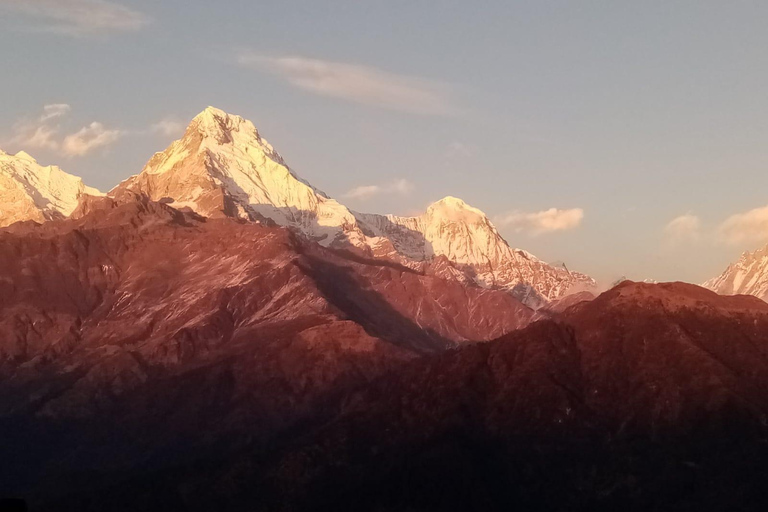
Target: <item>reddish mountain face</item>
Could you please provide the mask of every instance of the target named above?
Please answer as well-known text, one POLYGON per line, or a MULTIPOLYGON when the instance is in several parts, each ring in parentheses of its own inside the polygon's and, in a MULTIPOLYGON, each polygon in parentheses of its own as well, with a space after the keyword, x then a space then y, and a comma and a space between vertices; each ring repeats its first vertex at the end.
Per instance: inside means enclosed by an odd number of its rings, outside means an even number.
POLYGON ((744 511, 764 502, 765 474, 761 469, 768 460, 764 441, 768 434, 768 305, 752 296, 722 297, 698 287, 679 283, 651 285, 626 282, 595 299, 571 307, 554 320, 544 320, 490 343, 469 346, 408 365, 348 399, 337 419, 316 430, 303 444, 283 452, 278 462, 261 471, 285 485, 290 481, 307 493, 296 501, 305 504, 352 503, 350 509, 407 510, 509 510, 518 507, 536 510, 721 510, 731 507, 744 511))
POLYGON ((68 221, 18 224, 0 232, 0 433, 8 442, 0 451, 0 459, 14 462, 0 467, 0 481, 14 483, 23 495, 26 484, 45 481, 47 485, 30 491, 33 495, 66 494, 83 474, 101 474, 210 458, 222 441, 265 443, 299 424, 319 422, 334 410, 328 404, 412 360, 475 340, 489 339, 526 325, 534 313, 508 294, 416 272, 388 261, 371 260, 360 254, 324 248, 286 229, 225 218, 209 220, 127 193, 117 198, 88 198, 68 221))
MULTIPOLYGON (((578 303, 551 320, 545 320, 486 344, 470 345, 411 366, 385 385, 398 387, 381 394, 394 402, 420 401, 432 408, 443 402, 449 407, 469 406, 482 416, 482 424, 500 433, 561 431, 568 424, 583 425, 599 423, 604 428, 614 432, 631 430, 644 433, 685 431, 704 418, 733 408, 761 422, 768 416, 768 304, 751 296, 724 297, 691 284, 673 283, 655 285, 626 282, 592 300, 578 303), (464 392, 478 395, 475 403, 462 403, 454 398, 464 392)), ((409 417, 423 429, 428 426, 417 407, 409 417)), ((361 408, 369 400, 360 399, 361 408)))
POLYGON ((407 510, 743 510, 767 502, 764 469, 768 456, 768 305, 752 296, 723 297, 693 285, 624 283, 598 297, 582 296, 553 305, 532 324, 533 312, 507 294, 441 278, 437 267, 423 273, 358 253, 321 247, 284 229, 229 219, 206 219, 127 193, 123 197, 90 199, 67 221, 19 224, 0 232, 0 437, 0 479, 15 495, 30 496, 36 510, 407 510))
POLYGON ((580 362, 587 392, 584 398, 589 407, 623 428, 633 425, 646 429, 684 428, 702 418, 732 408, 744 411, 763 422, 768 412, 768 304, 752 296, 723 297, 697 286, 682 283, 648 284, 624 283, 589 303, 582 303, 566 311, 560 321, 572 327, 580 355, 580 362))
MULTIPOLYGON (((338 348, 341 359, 360 357, 377 367, 474 340, 490 339, 526 325, 533 312, 507 294, 421 274, 392 263, 369 260, 360 255, 323 248, 283 229, 228 219, 203 219, 130 194, 119 200, 105 198, 94 200, 75 215, 79 219, 42 224, 22 224, 0 233, 0 370, 6 385, 20 391, 0 398, 4 414, 25 411, 51 417, 91 416, 113 397, 167 374, 253 352, 282 354, 296 346, 329 354, 338 348), (41 390, 41 380, 52 389, 41 390)), ((343 361, 330 361, 295 377, 309 387, 313 378, 331 380, 344 371, 343 361)))

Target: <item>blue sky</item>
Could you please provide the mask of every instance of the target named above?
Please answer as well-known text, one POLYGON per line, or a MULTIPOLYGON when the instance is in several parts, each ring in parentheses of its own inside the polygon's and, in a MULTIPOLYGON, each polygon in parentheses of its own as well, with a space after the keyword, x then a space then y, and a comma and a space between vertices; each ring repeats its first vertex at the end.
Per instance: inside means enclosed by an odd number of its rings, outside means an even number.
POLYGON ((768 3, 753 1, 485 1, 255 1, 0 0, 0 147, 8 151, 26 150, 43 163, 54 163, 104 190, 141 169, 153 152, 163 150, 194 115, 210 104, 252 120, 301 176, 355 210, 411 214, 444 195, 458 196, 489 214, 509 243, 606 281, 624 275, 634 279, 702 281, 717 274, 743 251, 768 242, 768 30, 768 3))

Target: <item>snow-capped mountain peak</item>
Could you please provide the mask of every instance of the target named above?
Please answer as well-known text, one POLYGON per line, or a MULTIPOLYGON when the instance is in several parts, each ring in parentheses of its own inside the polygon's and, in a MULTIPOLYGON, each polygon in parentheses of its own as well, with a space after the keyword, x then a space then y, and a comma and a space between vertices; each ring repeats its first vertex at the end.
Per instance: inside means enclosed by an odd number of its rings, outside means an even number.
POLYGON ((753 252, 744 252, 736 263, 732 264, 719 276, 701 285, 723 295, 743 294, 756 296, 768 301, 768 245, 753 252))
POLYGON ((356 225, 356 219, 348 209, 299 178, 286 164, 283 159, 266 140, 262 138, 253 124, 241 117, 209 107, 193 119, 183 137, 152 158, 140 174, 131 178, 119 186, 144 193, 154 200, 164 200, 179 208, 189 208, 204 216, 224 215, 262 221, 269 219, 279 225, 297 228, 310 237, 324 245, 346 242, 359 246, 362 233, 341 228, 356 225))
MULTIPOLYGON (((263 138, 252 122, 209 106, 192 120, 182 137, 152 157, 140 173, 127 179, 109 193, 116 196, 125 191, 136 192, 179 209, 190 209, 203 216, 227 216, 289 227, 324 246, 356 248, 371 257, 385 258, 424 272, 486 287, 507 290, 533 306, 562 295, 573 285, 583 288, 593 282, 589 277, 548 265, 524 251, 511 248, 483 212, 456 197, 448 196, 430 205, 422 215, 411 217, 369 214, 353 212, 297 176, 271 144, 263 138)), ((0 212, 0 223, 31 219, 41 221, 70 215, 75 209, 82 194, 100 194, 56 167, 42 167, 24 152, 11 156, 0 151, 0 204, 5 212, 0 212)))
MULTIPOLYGON (((596 285, 588 276, 548 265, 526 251, 511 248, 484 212, 455 197, 449 196, 430 205, 422 215, 413 217, 358 215, 365 224, 373 227, 372 232, 391 241, 398 253, 403 254, 412 259, 423 261, 444 257, 465 276, 484 287, 506 289, 531 306, 535 307, 561 296, 574 287, 586 289, 596 285)), ((445 275, 454 275, 455 271, 447 271, 445 275)))
POLYGON ((69 174, 54 166, 42 166, 28 153, 20 151, 13 156, 0 150, 0 228, 19 221, 31 220, 39 222, 69 216, 76 208, 82 194, 102 195, 98 190, 85 186, 80 178, 69 174))
POLYGON ((461 199, 452 196, 448 196, 431 204, 427 209, 426 216, 436 222, 456 222, 467 223, 482 222, 487 219, 486 215, 480 210, 470 206, 461 199))
POLYGON ((443 208, 448 209, 471 209, 477 212, 482 213, 478 210, 471 207, 460 198, 453 196, 446 196, 441 199, 436 201, 429 206, 428 209, 439 209, 443 208))
POLYGON ((266 140, 261 137, 257 129, 252 122, 237 115, 229 114, 214 107, 208 107, 195 117, 190 125, 189 130, 193 130, 202 136, 207 143, 215 141, 219 144, 230 144, 236 147, 249 148, 255 146, 265 155, 277 163, 286 165, 282 158, 266 140))
POLYGON ((34 163, 36 164, 37 162, 35 158, 30 155, 26 152, 22 150, 23 151, 16 152, 15 157, 21 160, 23 160, 34 163))

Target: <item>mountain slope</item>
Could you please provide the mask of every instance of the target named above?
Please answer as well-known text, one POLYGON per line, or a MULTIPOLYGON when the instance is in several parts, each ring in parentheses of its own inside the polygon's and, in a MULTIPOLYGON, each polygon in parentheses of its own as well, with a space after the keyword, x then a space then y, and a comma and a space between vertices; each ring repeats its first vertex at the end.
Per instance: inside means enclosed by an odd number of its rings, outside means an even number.
POLYGON ((211 359, 263 342, 280 343, 313 331, 333 338, 337 326, 342 332, 355 332, 371 346, 412 355, 449 348, 470 340, 487 340, 526 325, 534 312, 506 293, 467 287, 455 281, 426 275, 390 262, 363 258, 355 254, 322 248, 282 228, 234 221, 227 218, 205 219, 138 197, 121 203, 107 197, 82 218, 0 232, 0 374, 13 380, 18 371, 33 381, 46 375, 61 379, 76 378, 71 392, 59 391, 55 400, 26 401, 24 392, 16 394, 17 405, 63 415, 92 413, 102 378, 117 378, 114 374, 90 376, 100 364, 113 358, 125 358, 130 375, 119 386, 124 390, 141 381, 148 368, 170 368, 211 359))
MULTIPOLYGON (((763 491, 767 477, 757 469, 768 461, 764 440, 768 432, 768 305, 752 297, 721 297, 696 286, 679 283, 656 285, 625 282, 595 299, 572 306, 554 320, 544 320, 490 343, 470 346, 410 364, 347 399, 340 415, 303 438, 303 446, 288 446, 274 464, 260 471, 281 498, 294 500, 296 510, 319 509, 342 502, 351 510, 638 510, 759 510, 768 500, 763 491), (280 488, 304 489, 302 496, 279 492, 280 488)), ((257 473, 228 474, 232 480, 257 478, 257 473)))
POLYGON ((297 177, 271 145, 262 138, 252 123, 240 117, 209 107, 193 120, 183 137, 163 152, 155 155, 140 174, 123 182, 113 193, 125 190, 143 193, 154 200, 167 202, 175 208, 189 208, 204 216, 228 216, 275 223, 295 229, 324 246, 355 248, 371 256, 389 259, 413 268, 433 267, 444 276, 490 288, 507 290, 534 307, 563 295, 570 290, 592 286, 595 282, 586 276, 548 265, 524 251, 511 249, 484 213, 455 198, 448 197, 431 205, 422 216, 409 218, 353 212, 297 177), (443 255, 447 261, 433 261, 443 255))
MULTIPOLYGON (((338 510, 424 511, 586 510, 673 511, 763 510, 767 502, 764 467, 768 459, 768 304, 752 297, 722 297, 696 286, 677 283, 655 285, 625 282, 593 300, 577 303, 559 314, 487 343, 462 345, 456 349, 417 358, 406 352, 367 352, 346 329, 325 338, 314 330, 291 341, 254 338, 254 347, 216 365, 206 363, 164 378, 147 371, 146 382, 104 404, 98 415, 75 425, 75 432, 33 422, 26 435, 2 444, 0 450, 31 459, 35 445, 45 450, 35 484, 56 510, 276 510, 289 511, 338 510), (275 410, 302 411, 304 421, 276 424, 275 410), (81 478, 70 475, 55 492, 59 471, 85 470, 81 478), (310 400, 303 394, 321 389, 341 391, 310 400), (281 435, 261 437, 267 428, 277 429, 281 435)), ((14 464, 17 473, 35 465, 14 464)))
POLYGON ((737 262, 729 266, 721 275, 706 282, 702 286, 724 295, 746 294, 758 297, 764 300, 768 300, 768 246, 753 252, 745 252, 737 262))
POLYGON ((93 198, 82 217, 0 230, 0 433, 5 441, 0 449, 0 475, 5 491, 46 482, 36 498, 75 489, 80 474, 100 474, 214 457, 230 436, 248 431, 249 442, 266 443, 303 423, 320 421, 332 411, 327 404, 411 360, 476 340, 491 339, 526 325, 534 313, 508 294, 427 275, 389 261, 363 257, 358 253, 324 248, 287 229, 225 218, 205 218, 125 192, 118 197, 93 198))
POLYGON ((96 189, 85 186, 80 178, 71 175, 54 166, 41 167, 33 158, 23 151, 13 155, 0 151, 0 228, 16 222, 30 220, 38 222, 67 217, 75 210, 81 197, 85 194, 101 195, 96 189))

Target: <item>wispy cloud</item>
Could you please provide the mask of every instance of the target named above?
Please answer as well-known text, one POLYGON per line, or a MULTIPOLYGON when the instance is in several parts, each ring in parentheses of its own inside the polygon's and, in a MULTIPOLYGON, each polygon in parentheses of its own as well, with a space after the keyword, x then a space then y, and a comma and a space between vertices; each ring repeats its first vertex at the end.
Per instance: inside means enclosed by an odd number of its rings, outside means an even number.
POLYGON ((53 123, 53 121, 67 114, 71 109, 70 105, 66 104, 51 104, 43 106, 43 112, 36 119, 23 119, 15 123, 13 127, 14 135, 4 144, 19 146, 23 149, 28 150, 41 149, 54 151, 59 149, 59 142, 58 137, 59 127, 53 123))
POLYGON ((718 226, 718 233, 721 239, 728 243, 735 244, 750 242, 762 242, 768 239, 768 206, 757 208, 730 216, 718 226))
POLYGON ((378 194, 381 192, 381 187, 377 185, 365 185, 356 187, 350 190, 346 193, 344 195, 345 198, 358 199, 364 199, 369 198, 378 194))
POLYGON ((69 157, 86 155, 95 150, 110 145, 119 139, 125 132, 115 129, 107 129, 102 123, 94 122, 78 131, 65 136, 60 136, 61 128, 58 121, 72 111, 70 105, 61 103, 43 106, 43 113, 33 119, 28 119, 17 122, 14 126, 14 135, 4 143, 27 151, 38 149, 53 151, 69 157))
POLYGON ((152 125, 150 128, 151 133, 161 134, 165 136, 177 136, 183 134, 186 127, 184 123, 171 119, 164 119, 152 125))
POLYGON ((0 9, 14 11, 32 18, 42 20, 42 24, 31 27, 32 29, 74 36, 80 36, 116 32, 126 32, 139 30, 150 23, 151 19, 142 13, 115 2, 104 0, 0 0, 0 9))
POLYGON ((406 179, 399 179, 387 185, 364 185, 356 187, 345 193, 343 197, 351 199, 367 199, 380 194, 397 194, 404 195, 408 194, 413 190, 414 186, 411 182, 406 179))
POLYGON ((100 122, 92 122, 90 125, 64 138, 61 148, 63 153, 68 156, 83 156, 99 148, 110 145, 118 140, 122 135, 121 131, 112 129, 112 130, 105 128, 100 122))
POLYGON ((407 194, 413 191, 414 187, 413 183, 412 183, 406 179, 398 179, 389 186, 389 191, 398 193, 403 194, 407 194))
POLYGON ((459 112, 454 103, 450 87, 444 84, 419 78, 391 73, 371 66, 343 63, 297 56, 268 56, 246 51, 238 54, 237 61, 242 66, 252 68, 270 73, 281 78, 296 87, 318 95, 332 97, 382 108, 418 114, 443 116, 454 115, 459 112))
POLYGON ((526 232, 533 235, 573 229, 580 225, 584 217, 584 212, 582 208, 566 209, 551 208, 543 211, 529 213, 516 211, 499 216, 493 221, 500 227, 506 227, 511 228, 518 232, 526 232))
POLYGON ((16 145, 30 149, 35 149, 58 150, 59 144, 56 138, 58 129, 44 124, 34 124, 21 122, 16 124, 14 128, 15 134, 7 143, 11 145, 16 145))
POLYGON ((701 236, 701 222, 698 216, 691 213, 686 213, 671 220, 664 228, 665 235, 670 242, 693 241, 699 240, 701 236))
POLYGON ((71 106, 67 104, 52 104, 43 106, 43 113, 40 118, 40 122, 43 123, 48 121, 65 115, 71 111, 71 106))
POLYGON ((455 141, 448 145, 445 155, 449 160, 465 160, 471 158, 476 154, 477 148, 472 145, 457 141, 455 141))

